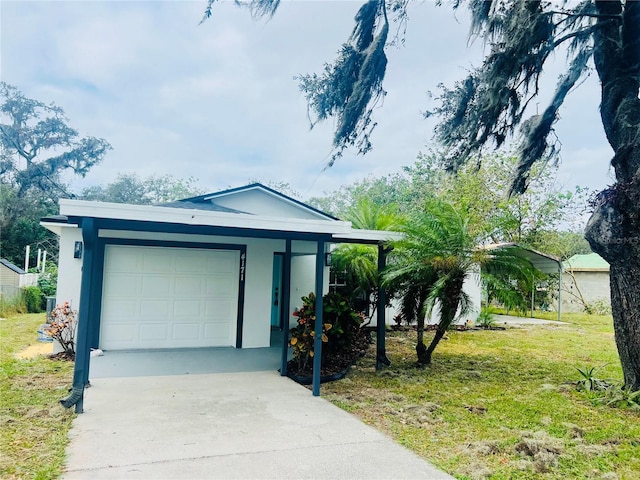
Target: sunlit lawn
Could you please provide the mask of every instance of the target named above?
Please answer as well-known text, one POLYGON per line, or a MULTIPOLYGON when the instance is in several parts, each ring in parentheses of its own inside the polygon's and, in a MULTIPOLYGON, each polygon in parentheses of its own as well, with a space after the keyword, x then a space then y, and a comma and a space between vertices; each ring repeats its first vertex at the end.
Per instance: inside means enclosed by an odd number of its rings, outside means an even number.
MULTIPOLYGON (((322 392, 325 397, 383 431, 458 478, 624 478, 640 478, 640 412, 632 410, 608 407, 594 400, 602 394, 589 395, 576 391, 572 383, 580 378, 575 367, 604 366, 597 376, 620 382, 621 373, 615 349, 610 317, 563 315, 569 326, 539 326, 504 330, 451 332, 436 350, 432 367, 415 369, 415 332, 388 332, 387 349, 393 367, 375 373, 373 352, 363 358, 345 380, 323 385, 322 392)), ((0 478, 57 478, 62 470, 67 437, 73 415, 58 405, 71 381, 73 364, 41 357, 30 360, 17 360, 14 354, 35 341, 37 326, 43 322, 43 315, 21 315, 0 321, 0 478)))
POLYGON ((15 358, 15 354, 31 344, 36 343, 38 326, 44 322, 44 314, 29 314, 14 316, 0 321, 0 479, 44 479, 60 477, 64 460, 64 451, 68 441, 67 435, 74 415, 60 406, 58 400, 67 395, 67 388, 71 382, 73 366, 72 362, 50 360, 44 356, 21 360, 15 358))
POLYGON ((344 380, 323 386, 323 396, 361 418, 458 478, 490 478, 495 479, 532 478, 640 478, 640 411, 608 407, 594 400, 603 393, 589 395, 577 391, 571 383, 579 379, 576 367, 607 365, 598 372, 598 377, 621 382, 622 376, 615 348, 610 317, 566 314, 562 316, 570 325, 556 326, 535 326, 502 330, 451 332, 435 352, 432 366, 422 369, 415 368, 415 332, 388 332, 386 349, 393 365, 381 372, 375 373, 373 352, 366 356, 344 380))

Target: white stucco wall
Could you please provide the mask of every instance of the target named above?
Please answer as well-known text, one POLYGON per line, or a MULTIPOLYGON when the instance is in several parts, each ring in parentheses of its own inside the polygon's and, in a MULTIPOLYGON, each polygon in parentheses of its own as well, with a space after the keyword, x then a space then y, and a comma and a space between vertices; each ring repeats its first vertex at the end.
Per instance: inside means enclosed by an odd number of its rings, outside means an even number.
POLYGON ((73 258, 74 254, 74 245, 76 241, 82 241, 82 233, 81 229, 74 226, 65 226, 61 231, 59 243, 58 277, 57 284, 56 303, 61 304, 68 301, 73 310, 78 310, 80 299, 80 292, 82 269, 82 259, 73 258))
MULTIPOLYGON (((456 325, 463 325, 467 322, 474 323, 480 311, 482 294, 480 273, 479 269, 469 274, 463 285, 463 290, 469 297, 471 303, 471 307, 465 315, 458 316, 455 322, 456 325)), ((440 320, 440 307, 439 302, 435 304, 431 317, 426 321, 430 324, 437 324, 440 320)))
MULTIPOLYGON (((481 306, 482 291, 481 286, 480 274, 479 269, 469 274, 463 285, 463 291, 469 296, 471 303, 471 309, 467 314, 457 318, 456 324, 461 325, 468 321, 474 322, 480 312, 481 306)), ((386 325, 395 325, 394 318, 399 312, 399 306, 398 301, 392 300, 390 306, 385 309, 386 321, 386 325)), ((440 317, 439 308, 439 304, 436 304, 430 317, 425 321, 430 324, 435 324, 439 322, 440 317)), ((375 314, 369 326, 377 326, 377 317, 375 314)))
MULTIPOLYGON (((307 295, 311 292, 315 292, 315 269, 316 255, 305 255, 303 256, 295 256, 292 258, 291 287, 290 293, 291 303, 291 308, 289 314, 289 324, 291 328, 296 325, 297 319, 291 315, 294 309, 302 306, 302 297, 307 295)), ((329 292, 329 267, 325 267, 323 279, 323 295, 329 292)))
MULTIPOLYGON (((291 265, 291 283, 290 296, 291 308, 289 314, 289 324, 291 328, 297 324, 297 319, 291 315, 294 309, 302 306, 301 296, 306 296, 311 292, 315 292, 315 275, 317 244, 314 242, 302 241, 295 241, 291 243, 293 253, 291 265)), ((323 295, 329 292, 329 267, 325 267, 323 277, 323 295)), ((326 251, 329 251, 331 245, 326 245, 326 251)))

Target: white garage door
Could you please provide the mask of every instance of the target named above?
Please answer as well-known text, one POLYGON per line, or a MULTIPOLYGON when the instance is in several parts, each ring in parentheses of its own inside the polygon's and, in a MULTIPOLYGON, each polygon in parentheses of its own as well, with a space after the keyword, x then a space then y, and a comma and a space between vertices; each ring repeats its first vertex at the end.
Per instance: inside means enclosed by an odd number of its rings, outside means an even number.
POLYGON ((239 251, 137 246, 106 245, 105 253, 100 341, 100 347, 106 349, 175 348, 219 346, 235 346, 237 322, 239 251))

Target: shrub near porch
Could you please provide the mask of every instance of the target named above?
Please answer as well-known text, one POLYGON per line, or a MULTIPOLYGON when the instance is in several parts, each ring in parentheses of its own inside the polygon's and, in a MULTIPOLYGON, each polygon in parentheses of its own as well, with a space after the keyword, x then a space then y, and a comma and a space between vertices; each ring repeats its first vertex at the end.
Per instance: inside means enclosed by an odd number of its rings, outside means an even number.
POLYGON ((388 332, 387 337, 387 352, 393 366, 375 373, 375 356, 372 352, 362 359, 345 379, 323 386, 323 395, 334 403, 395 438, 399 442, 459 478, 523 479, 538 478, 640 478, 640 411, 631 409, 612 408, 597 400, 598 395, 577 391, 574 385, 581 377, 576 368, 607 365, 597 372, 601 378, 619 382, 622 378, 614 342, 611 317, 570 314, 562 316, 568 325, 539 326, 502 330, 478 330, 448 333, 429 368, 415 369, 415 332, 388 332))
MULTIPOLYGON (((323 375, 331 375, 345 369, 355 360, 362 349, 366 347, 366 341, 360 328, 363 321, 363 315, 358 313, 353 310, 346 299, 337 293, 329 293, 323 297, 322 354, 321 370, 323 375)), ((316 318, 315 313, 316 297, 311 292, 308 296, 302 297, 303 306, 293 312, 293 316, 297 318, 297 325, 290 329, 290 338, 289 345, 293 350, 293 358, 289 363, 289 370, 296 375, 301 376, 311 375, 313 364, 316 318)))

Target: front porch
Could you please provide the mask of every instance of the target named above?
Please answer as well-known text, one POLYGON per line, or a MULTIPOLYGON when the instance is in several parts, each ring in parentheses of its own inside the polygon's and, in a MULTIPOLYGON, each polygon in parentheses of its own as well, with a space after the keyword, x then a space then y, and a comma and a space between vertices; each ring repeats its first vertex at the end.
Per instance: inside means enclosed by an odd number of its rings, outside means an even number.
POLYGON ((271 346, 262 348, 239 349, 228 347, 140 350, 124 350, 106 351, 103 356, 91 358, 89 377, 91 381, 100 378, 136 377, 228 373, 270 371, 276 371, 280 368, 283 348, 283 333, 278 329, 271 332, 271 346))

